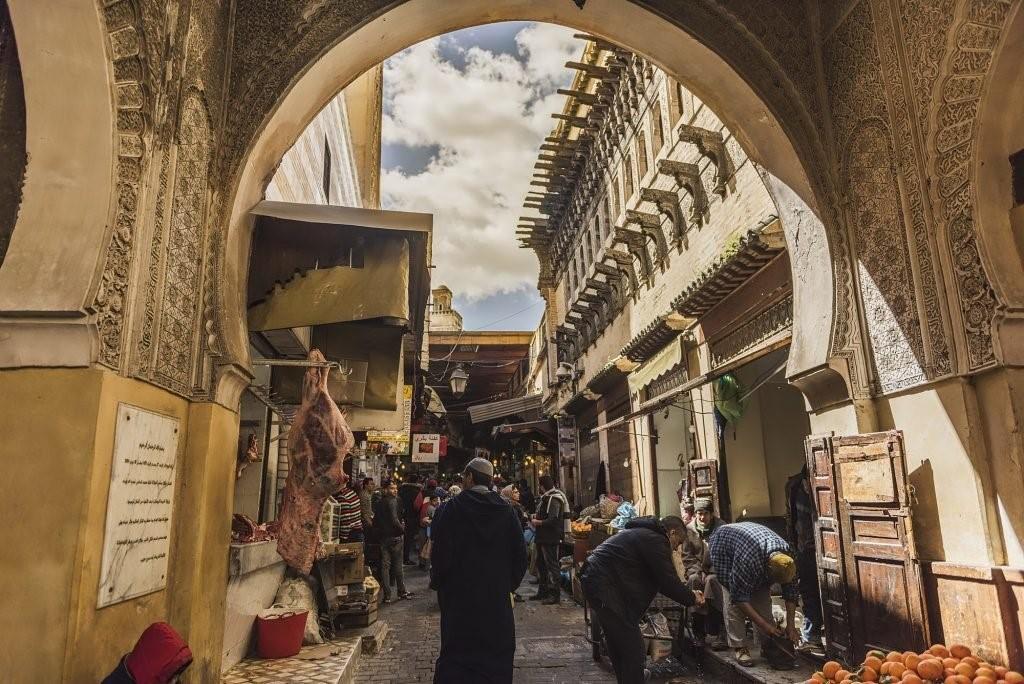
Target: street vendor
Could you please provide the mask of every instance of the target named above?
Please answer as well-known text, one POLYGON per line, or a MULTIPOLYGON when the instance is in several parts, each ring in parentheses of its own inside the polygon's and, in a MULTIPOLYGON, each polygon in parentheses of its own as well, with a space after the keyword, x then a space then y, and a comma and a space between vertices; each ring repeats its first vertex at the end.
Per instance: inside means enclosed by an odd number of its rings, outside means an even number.
POLYGON ((704 641, 714 650, 723 650, 727 648, 722 630, 723 617, 725 610, 723 603, 723 594, 711 565, 707 541, 714 532, 726 523, 715 514, 713 499, 699 496, 693 503, 694 517, 686 526, 686 539, 681 546, 682 562, 685 580, 691 589, 703 591, 707 600, 706 604, 693 614, 693 625, 696 636, 704 641))
POLYGON ((611 661, 619 684, 632 684, 645 681, 643 641, 638 623, 658 592, 686 607, 703 604, 703 594, 691 590, 681 582, 671 559, 673 551, 685 541, 685 526, 680 517, 670 516, 659 520, 653 517, 635 518, 626 523, 624 528, 598 546, 584 562, 581 578, 583 592, 597 622, 604 633, 611 661))
POLYGON ((727 638, 739 664, 750 667, 753 663, 747 642, 745 621, 749 618, 761 636, 762 652, 776 650, 768 648, 772 638, 783 638, 795 643, 800 639, 795 624, 795 610, 799 593, 796 580, 796 564, 789 546, 784 539, 767 527, 752 521, 721 525, 709 538, 709 556, 714 573, 725 592, 727 638), (782 628, 775 622, 772 610, 771 585, 780 583, 786 607, 786 627, 782 628))

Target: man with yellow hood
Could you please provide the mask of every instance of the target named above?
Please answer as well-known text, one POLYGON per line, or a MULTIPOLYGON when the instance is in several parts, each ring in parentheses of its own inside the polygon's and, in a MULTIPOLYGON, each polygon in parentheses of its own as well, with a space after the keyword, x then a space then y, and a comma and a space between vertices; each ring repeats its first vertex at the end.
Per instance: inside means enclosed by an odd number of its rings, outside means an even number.
POLYGON ((746 634, 745 621, 749 618, 762 637, 762 650, 771 637, 783 637, 794 643, 800 639, 795 623, 795 611, 799 595, 796 579, 796 564, 788 544, 783 538, 765 526, 749 521, 720 526, 708 540, 710 561, 718 580, 727 595, 726 628, 729 644, 734 650, 737 662, 745 666, 752 665, 746 634), (771 586, 779 583, 786 606, 786 628, 777 625, 772 612, 771 586))

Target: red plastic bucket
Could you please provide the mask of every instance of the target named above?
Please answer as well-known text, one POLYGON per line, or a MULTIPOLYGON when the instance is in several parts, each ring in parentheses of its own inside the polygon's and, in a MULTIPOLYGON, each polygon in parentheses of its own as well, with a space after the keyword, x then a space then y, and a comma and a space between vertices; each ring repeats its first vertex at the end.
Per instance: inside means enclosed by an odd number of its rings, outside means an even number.
POLYGON ((257 652, 260 658, 267 659, 274 659, 290 657, 298 653, 302 644, 308 611, 282 613, 265 617, 257 617, 257 652))

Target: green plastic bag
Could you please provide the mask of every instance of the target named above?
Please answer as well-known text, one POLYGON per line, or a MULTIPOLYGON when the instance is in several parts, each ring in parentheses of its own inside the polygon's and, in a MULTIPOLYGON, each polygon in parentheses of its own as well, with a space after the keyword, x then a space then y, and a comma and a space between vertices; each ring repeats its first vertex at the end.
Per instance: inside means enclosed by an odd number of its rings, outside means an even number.
POLYGON ((746 406, 745 390, 735 376, 730 373, 722 376, 716 381, 715 390, 715 406, 728 423, 735 424, 743 416, 746 406))

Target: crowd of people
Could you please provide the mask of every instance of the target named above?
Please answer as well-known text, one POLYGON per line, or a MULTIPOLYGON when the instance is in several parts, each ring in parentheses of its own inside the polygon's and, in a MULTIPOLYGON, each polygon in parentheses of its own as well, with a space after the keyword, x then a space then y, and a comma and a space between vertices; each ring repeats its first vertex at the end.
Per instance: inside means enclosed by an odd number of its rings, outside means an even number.
MULTIPOLYGON (((536 497, 524 480, 505 485, 487 459, 475 458, 467 464, 459 479, 441 483, 438 477, 410 476, 402 483, 386 478, 379 488, 369 477, 337 493, 344 538, 353 541, 365 539, 380 547, 378 574, 385 604, 414 597, 405 585, 405 569, 417 568, 430 574, 430 588, 438 594, 441 646, 435 669, 434 682, 511 682, 515 649, 514 604, 522 599, 517 592, 529 569, 540 587, 530 599, 553 605, 561 601, 560 550, 568 535, 570 512, 568 499, 547 474, 539 479, 540 497, 536 497)), ((813 513, 805 472, 792 479, 787 490, 790 501, 789 532, 793 545, 764 525, 749 521, 728 524, 717 516, 712 499, 682 500, 679 516, 634 518, 590 553, 580 570, 580 585, 602 634, 618 681, 630 683, 647 680, 640 621, 658 592, 686 607, 698 638, 715 650, 732 649, 739 664, 752 665, 747 621, 761 638, 761 653, 770 660, 781 643, 820 644, 821 617, 813 548, 813 513), (784 622, 773 615, 771 589, 779 585, 786 608, 784 622), (803 631, 797 632, 795 611, 803 603, 803 631)))

